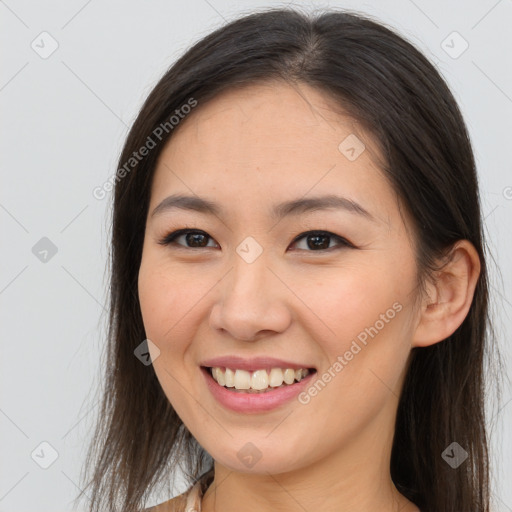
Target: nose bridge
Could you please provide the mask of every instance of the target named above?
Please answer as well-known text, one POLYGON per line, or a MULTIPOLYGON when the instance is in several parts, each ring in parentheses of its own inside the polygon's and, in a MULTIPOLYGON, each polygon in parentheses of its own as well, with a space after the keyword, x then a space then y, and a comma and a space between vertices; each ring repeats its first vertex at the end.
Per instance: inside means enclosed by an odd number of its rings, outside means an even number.
POLYGON ((284 306, 279 299, 279 290, 271 282, 275 278, 270 270, 269 252, 263 250, 259 251, 253 241, 247 240, 237 247, 231 261, 231 270, 225 279, 220 299, 212 313, 212 326, 227 331, 236 339, 248 340, 252 339, 261 331, 279 331, 286 328, 289 321, 289 317, 284 306))
POLYGON ((263 241, 261 236, 257 236, 258 240, 253 236, 247 236, 235 247, 229 263, 233 266, 230 278, 234 294, 242 298, 246 295, 254 295, 256 291, 259 295, 259 288, 263 286, 267 279, 270 251, 264 247, 265 242, 263 241))
POLYGON ((240 301, 250 301, 243 306, 246 307, 249 305, 254 309, 260 308, 263 301, 269 301, 269 289, 266 293, 264 288, 268 286, 268 253, 262 250, 258 251, 254 244, 249 241, 243 241, 236 249, 236 254, 233 255, 232 262, 233 267, 229 281, 228 292, 225 298, 229 300, 240 301))

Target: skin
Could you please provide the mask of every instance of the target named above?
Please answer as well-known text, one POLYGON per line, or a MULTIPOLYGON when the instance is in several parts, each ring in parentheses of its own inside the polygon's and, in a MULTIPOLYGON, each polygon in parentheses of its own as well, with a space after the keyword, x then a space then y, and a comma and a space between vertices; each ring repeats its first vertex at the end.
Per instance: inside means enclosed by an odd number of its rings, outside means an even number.
POLYGON ((469 241, 459 241, 453 260, 434 283, 429 283, 426 297, 418 297, 416 262, 409 218, 401 216, 396 196, 376 164, 377 146, 359 127, 320 92, 304 84, 269 83, 225 92, 207 104, 198 106, 180 125, 160 156, 153 181, 139 279, 139 295, 146 335, 161 351, 152 364, 163 390, 189 431, 215 460, 215 479, 203 498, 203 512, 318 510, 362 512, 418 512, 418 508, 398 492, 390 478, 389 464, 398 399, 411 349, 443 341, 461 324, 469 309, 479 271, 478 255, 469 241), (306 363, 323 375, 364 329, 375 324, 397 302, 402 307, 307 405, 294 400, 270 412, 243 415, 223 408, 210 393, 199 370, 200 361, 216 356, 236 354, 245 357, 265 355, 306 363), (283 218, 277 223, 267 214, 271 206, 282 201, 333 193, 358 201, 374 217, 374 221, 344 210, 321 210, 283 218), (175 209, 151 217, 151 212, 165 198, 174 192, 205 197, 219 203, 226 212, 222 217, 175 209), (206 233, 205 247, 188 245, 184 235, 167 247, 157 242, 171 232, 185 227, 206 233), (342 245, 334 237, 322 239, 331 249, 308 247, 308 236, 293 242, 298 235, 311 230, 324 230, 347 239, 355 248, 342 245), (352 162, 337 147, 349 134, 356 134, 367 148, 352 162), (264 251, 253 263, 246 262, 235 250, 248 235, 254 238, 264 251), (248 442, 256 446, 262 457, 249 469, 236 455, 248 442))

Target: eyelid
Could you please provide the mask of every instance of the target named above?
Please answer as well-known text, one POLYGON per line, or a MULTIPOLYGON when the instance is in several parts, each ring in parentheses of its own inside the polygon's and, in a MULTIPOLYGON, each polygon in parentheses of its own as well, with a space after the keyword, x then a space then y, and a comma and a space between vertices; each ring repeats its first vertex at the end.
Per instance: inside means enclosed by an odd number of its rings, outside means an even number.
MULTIPOLYGON (((170 245, 175 243, 176 238, 189 233, 202 234, 209 238, 209 239, 214 240, 213 236, 212 238, 207 232, 196 228, 186 227, 171 232, 165 235, 162 239, 158 240, 158 244, 164 245, 165 246, 170 245)), ((174 244, 181 248, 191 250, 203 249, 208 247, 198 248, 193 248, 178 244, 174 244)))
POLYGON ((327 249, 315 251, 312 250, 304 252, 309 252, 313 253, 317 252, 322 253, 329 252, 337 249, 341 247, 356 248, 356 246, 346 239, 346 238, 329 231, 318 229, 320 230, 311 230, 304 232, 300 234, 292 241, 292 245, 309 235, 324 235, 329 237, 338 241, 339 245, 334 247, 331 247, 327 249))
MULTIPOLYGON (((311 230, 300 233, 291 243, 291 245, 295 244, 302 239, 310 235, 324 235, 336 240, 338 245, 327 249, 311 250, 304 250, 304 252, 321 253, 331 252, 334 250, 345 247, 346 248, 357 248, 353 243, 346 239, 346 238, 329 231, 319 229, 317 230, 311 230)), ((197 228, 187 227, 170 232, 157 242, 158 244, 166 246, 169 245, 174 244, 176 239, 182 235, 190 233, 202 234, 211 240, 215 240, 208 233, 197 228)), ((210 249, 212 247, 199 247, 197 248, 189 247, 179 244, 175 244, 181 249, 189 250, 210 249)))

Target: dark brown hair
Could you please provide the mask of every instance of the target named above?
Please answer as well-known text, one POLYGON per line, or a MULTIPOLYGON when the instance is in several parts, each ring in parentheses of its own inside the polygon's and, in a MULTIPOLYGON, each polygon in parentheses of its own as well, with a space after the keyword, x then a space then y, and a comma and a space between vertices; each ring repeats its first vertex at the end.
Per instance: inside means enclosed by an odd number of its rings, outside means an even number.
POLYGON ((318 89, 367 129, 383 152, 382 171, 412 218, 421 286, 435 275, 436 264, 457 240, 468 239, 475 247, 481 262, 481 271, 468 315, 451 337, 426 348, 413 348, 398 406, 390 469, 395 487, 424 512, 488 512, 490 499, 488 441, 485 422, 484 353, 493 337, 488 310, 488 280, 477 177, 472 147, 463 117, 445 81, 422 53, 391 29, 365 15, 351 11, 331 10, 312 15, 289 9, 267 9, 230 22, 193 45, 164 75, 147 98, 127 138, 118 165, 126 170, 116 178, 113 206, 109 313, 104 386, 98 421, 85 466, 94 472, 84 491, 91 488, 89 510, 136 512, 142 508, 151 492, 181 465, 191 484, 213 462, 183 424, 164 394, 152 366, 144 366, 133 352, 146 338, 140 310, 137 285, 153 174, 160 152, 175 131, 169 127, 170 116, 193 98, 200 106, 228 89, 273 80, 307 84, 318 89), (455 470, 442 459, 442 452, 455 440, 470 456, 455 470), (126 163, 165 122, 169 130, 160 133, 156 146, 127 170, 126 163))

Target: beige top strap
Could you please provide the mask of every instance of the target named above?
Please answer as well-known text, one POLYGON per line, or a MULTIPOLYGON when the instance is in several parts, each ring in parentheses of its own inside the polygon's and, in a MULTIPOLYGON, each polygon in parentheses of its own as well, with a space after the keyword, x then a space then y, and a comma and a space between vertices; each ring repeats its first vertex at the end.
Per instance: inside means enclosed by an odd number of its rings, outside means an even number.
POLYGON ((187 495, 187 499, 184 512, 201 512, 201 501, 203 496, 210 484, 213 479, 214 475, 213 469, 207 473, 202 476, 194 485, 189 491, 187 495))

